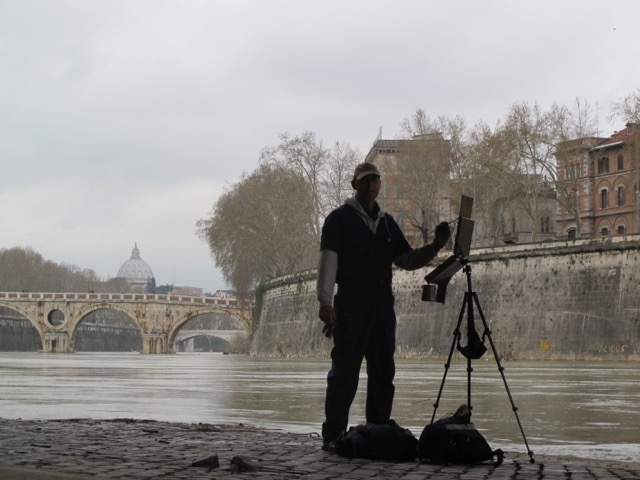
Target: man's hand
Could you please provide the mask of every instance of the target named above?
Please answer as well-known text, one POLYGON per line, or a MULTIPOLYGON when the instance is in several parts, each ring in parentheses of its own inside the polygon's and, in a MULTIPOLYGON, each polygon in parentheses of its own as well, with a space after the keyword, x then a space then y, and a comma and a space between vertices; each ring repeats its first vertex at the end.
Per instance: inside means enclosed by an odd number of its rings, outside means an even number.
POLYGON ((435 233, 435 238, 433 244, 435 248, 440 249, 444 247, 447 243, 451 235, 451 231, 448 222, 443 222, 436 226, 435 233))
POLYGON ((336 322, 336 317, 334 308, 330 305, 325 305, 320 307, 319 312, 319 317, 322 322, 324 322, 323 332, 327 338, 331 338, 332 334, 332 329, 336 322))

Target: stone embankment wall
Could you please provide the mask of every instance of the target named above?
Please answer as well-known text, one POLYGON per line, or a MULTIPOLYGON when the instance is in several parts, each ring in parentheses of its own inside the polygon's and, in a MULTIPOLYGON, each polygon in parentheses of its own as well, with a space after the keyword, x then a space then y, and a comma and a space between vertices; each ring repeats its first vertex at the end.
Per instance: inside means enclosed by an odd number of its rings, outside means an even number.
MULTIPOLYGON (((546 359, 569 359, 640 360, 640 236, 616 241, 583 241, 532 246, 519 246, 473 251, 469 258, 471 280, 499 357, 505 360, 546 359)), ((309 356, 328 355, 332 342, 322 335, 322 324, 317 318, 317 303, 315 299, 315 271, 274 280, 266 285, 254 332, 252 355, 309 356)), ((467 274, 461 270, 454 275, 449 285, 445 303, 422 302, 421 295, 425 274, 449 256, 445 253, 433 262, 433 266, 413 272, 397 270, 394 274, 397 320, 397 356, 446 358, 453 343, 455 327, 460 317, 467 287, 467 274)), ((475 325, 480 335, 485 331, 480 313, 474 308, 475 325)), ((462 316, 462 344, 466 345, 467 311, 462 316)), ((493 351, 487 340, 487 358, 493 351)))

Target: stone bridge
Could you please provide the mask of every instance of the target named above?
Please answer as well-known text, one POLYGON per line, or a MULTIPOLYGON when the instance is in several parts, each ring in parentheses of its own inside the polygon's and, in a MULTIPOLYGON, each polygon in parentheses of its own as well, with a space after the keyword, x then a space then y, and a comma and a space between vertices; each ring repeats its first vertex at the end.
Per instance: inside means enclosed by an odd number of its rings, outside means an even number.
POLYGON ((175 341, 184 341, 195 337, 202 336, 217 337, 228 342, 232 341, 239 338, 243 338, 247 336, 247 332, 244 330, 229 330, 209 329, 189 330, 181 329, 175 337, 175 341))
POLYGON ((247 338, 247 332, 244 330, 225 330, 213 329, 189 330, 181 329, 176 336, 174 347, 180 342, 186 342, 185 351, 193 351, 195 337, 203 336, 206 337, 216 337, 230 343, 236 340, 243 340, 247 338))
POLYGON ((197 297, 177 295, 162 295, 138 293, 113 294, 109 293, 50 293, 0 292, 0 307, 11 309, 26 317, 36 328, 40 337, 44 352, 73 352, 76 333, 81 322, 89 314, 100 309, 114 309, 125 313, 132 319, 141 332, 143 343, 143 353, 157 354, 166 353, 175 353, 174 343, 181 326, 191 319, 203 314, 218 313, 234 319, 250 336, 252 327, 252 304, 230 299, 223 299, 212 297, 197 297))

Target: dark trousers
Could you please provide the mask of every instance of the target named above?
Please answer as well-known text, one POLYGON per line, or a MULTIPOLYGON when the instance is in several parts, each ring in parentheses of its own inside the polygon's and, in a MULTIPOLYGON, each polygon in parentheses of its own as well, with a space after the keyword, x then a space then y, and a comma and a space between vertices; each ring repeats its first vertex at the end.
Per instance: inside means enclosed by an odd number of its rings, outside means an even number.
POLYGON ((368 301, 345 300, 337 296, 335 302, 337 323, 333 330, 334 346, 331 353, 332 365, 328 374, 325 407, 326 420, 323 424, 322 433, 324 439, 330 441, 347 429, 350 408, 357 390, 362 361, 366 358, 367 374, 366 423, 385 423, 390 419, 395 388, 393 382, 395 371, 394 361, 396 320, 393 305, 393 297, 372 299, 368 301))

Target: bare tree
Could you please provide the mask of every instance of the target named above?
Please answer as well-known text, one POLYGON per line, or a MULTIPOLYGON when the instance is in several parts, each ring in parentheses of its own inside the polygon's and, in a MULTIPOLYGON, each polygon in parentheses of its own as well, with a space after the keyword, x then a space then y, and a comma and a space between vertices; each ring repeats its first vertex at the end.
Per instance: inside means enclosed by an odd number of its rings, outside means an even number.
POLYGON ((286 133, 280 135, 280 143, 276 146, 265 147, 261 153, 261 164, 273 166, 281 169, 285 172, 304 181, 311 196, 314 208, 312 224, 314 235, 319 238, 323 221, 327 214, 334 208, 341 204, 352 191, 350 183, 354 168, 361 158, 360 152, 344 142, 336 142, 332 149, 325 147, 322 141, 317 140, 314 132, 307 131, 298 136, 292 136, 286 133))
POLYGON ((261 153, 261 163, 279 168, 282 172, 286 172, 297 177, 305 182, 313 203, 314 212, 312 225, 314 236, 320 236, 321 224, 326 209, 322 201, 322 176, 327 167, 329 154, 322 142, 317 140, 315 132, 305 131, 302 135, 293 137, 286 133, 280 135, 280 143, 276 146, 269 146, 264 148, 261 153))
POLYGON ((216 202, 209 218, 198 220, 196 227, 200 238, 208 244, 216 264, 221 270, 227 283, 234 288, 241 297, 248 295, 257 284, 271 278, 293 273, 315 266, 317 262, 317 241, 315 237, 314 210, 313 200, 309 185, 301 178, 277 166, 263 164, 251 174, 243 177, 238 183, 230 187, 216 202))
POLYGON ((445 139, 439 127, 447 126, 446 119, 435 121, 428 117, 422 109, 417 109, 412 118, 405 118, 401 125, 403 140, 397 155, 393 160, 385 161, 385 185, 382 195, 386 208, 396 216, 408 239, 418 245, 426 244, 437 223, 449 217, 449 180, 452 158, 451 142, 445 139))
POLYGON ((476 245, 496 245, 502 243, 502 236, 505 232, 503 221, 503 211, 506 199, 511 197, 513 188, 512 173, 508 166, 507 158, 509 157, 507 150, 508 146, 490 126, 483 122, 478 122, 471 131, 469 136, 467 165, 470 173, 466 175, 466 180, 461 183, 462 193, 474 198, 474 215, 476 219, 475 238, 476 245))
POLYGON ((405 139, 418 138, 421 136, 439 133, 449 142, 450 161, 449 170, 450 178, 455 181, 465 180, 470 178, 472 173, 472 166, 469 161, 469 130, 464 119, 459 116, 452 118, 444 116, 439 116, 434 119, 428 117, 423 109, 417 109, 413 116, 409 118, 405 118, 401 124, 401 134, 405 139))
POLYGON ((609 118, 611 121, 616 120, 621 120, 628 124, 629 122, 636 123, 640 123, 640 87, 638 87, 635 92, 628 94, 612 104, 609 118))
POLYGON ((351 184, 354 169, 357 164, 361 162, 362 155, 358 150, 353 148, 348 144, 341 142, 336 142, 332 150, 329 152, 327 165, 323 172, 321 183, 321 191, 323 211, 320 213, 324 216, 331 210, 342 204, 346 198, 352 195, 353 191, 351 184))
POLYGON ((533 106, 523 103, 511 105, 502 129, 496 134, 507 147, 504 151, 507 155, 502 160, 502 165, 509 179, 508 188, 505 188, 506 199, 517 203, 528 215, 532 223, 531 241, 536 241, 536 226, 538 222, 540 213, 539 202, 539 188, 540 180, 544 171, 543 163, 553 157, 553 147, 547 140, 546 136, 547 132, 545 115, 537 104, 533 106))
POLYGON ((595 133, 597 122, 594 110, 588 102, 577 98, 571 108, 555 104, 546 112, 538 105, 525 102, 517 103, 510 106, 503 125, 498 129, 498 133, 507 144, 507 157, 502 161, 513 174, 510 178, 514 185, 509 191, 521 208, 530 217, 532 225, 531 240, 535 242, 541 223, 541 217, 553 195, 557 195, 559 200, 569 212, 575 215, 579 225, 579 206, 575 196, 580 176, 584 174, 581 169, 567 168, 558 165, 556 155, 557 145, 571 138, 582 138, 595 133))
POLYGON ((535 241, 553 206, 555 190, 568 205, 573 200, 567 190, 567 176, 559 175, 555 154, 557 142, 593 134, 597 125, 595 111, 588 102, 577 98, 571 107, 554 105, 548 110, 543 110, 539 105, 522 102, 511 105, 504 119, 493 128, 480 121, 473 129, 469 129, 462 118, 430 117, 422 109, 418 109, 411 117, 405 118, 401 125, 402 137, 408 139, 414 139, 440 132, 449 143, 450 155, 448 174, 450 204, 452 213, 461 194, 475 197, 474 209, 477 220, 476 242, 482 244, 500 244, 504 234, 516 228, 510 224, 505 227, 504 214, 508 213, 511 218, 520 218, 522 212, 529 218, 531 226, 531 240, 535 241))
POLYGON ((507 156, 504 160, 505 165, 511 173, 512 188, 510 190, 514 200, 518 202, 519 206, 530 218, 532 227, 531 236, 531 241, 536 241, 539 230, 544 198, 547 194, 544 181, 548 173, 555 170, 555 146, 557 138, 556 133, 552 127, 552 117, 537 104, 522 103, 511 104, 504 123, 498 133, 508 147, 506 150, 507 156))
POLYGON ((561 211, 568 212, 577 226, 576 235, 580 236, 581 214, 581 206, 580 197, 582 180, 589 174, 586 156, 588 148, 594 145, 601 139, 596 136, 598 127, 597 122, 597 113, 589 103, 584 100, 576 98, 571 108, 556 104, 552 105, 548 115, 551 140, 556 148, 553 160, 544 164, 545 174, 553 185, 556 192, 556 199, 561 211), (568 147, 575 153, 567 156, 566 151, 568 147))
POLYGON ((440 134, 432 134, 419 137, 408 143, 402 152, 400 160, 401 167, 396 170, 393 182, 396 190, 395 195, 388 198, 389 208, 396 212, 408 224, 419 233, 420 245, 428 244, 430 235, 434 230, 436 225, 448 216, 447 190, 450 159, 451 154, 449 144, 440 134))
POLYGON ((409 139, 418 136, 438 132, 438 129, 436 121, 429 117, 423 109, 418 108, 411 117, 405 117, 401 123, 401 133, 403 137, 409 139))

